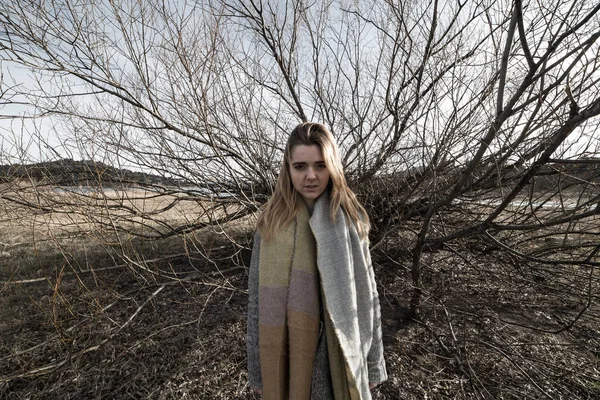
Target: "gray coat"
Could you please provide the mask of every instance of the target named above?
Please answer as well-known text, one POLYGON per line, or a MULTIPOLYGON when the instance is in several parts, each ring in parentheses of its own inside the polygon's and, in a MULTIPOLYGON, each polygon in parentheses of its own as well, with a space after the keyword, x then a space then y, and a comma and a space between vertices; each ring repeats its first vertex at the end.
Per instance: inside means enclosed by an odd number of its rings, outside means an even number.
MULTIPOLYGON (((355 228, 342 210, 338 210, 335 222, 330 219, 329 197, 327 193, 318 199, 309 222, 317 243, 317 264, 323 288, 325 306, 330 316, 345 358, 356 381, 363 400, 371 399, 369 382, 384 382, 387 378, 383 350, 379 300, 367 243, 360 238, 355 228)), ((258 329, 258 305, 260 238, 257 233, 254 243, 252 258, 249 270, 249 297, 247 331, 247 340, 249 385, 253 388, 262 389, 261 380, 258 329)), ((333 399, 327 355, 327 346, 324 330, 322 328, 313 372, 312 391, 312 399, 333 399)))

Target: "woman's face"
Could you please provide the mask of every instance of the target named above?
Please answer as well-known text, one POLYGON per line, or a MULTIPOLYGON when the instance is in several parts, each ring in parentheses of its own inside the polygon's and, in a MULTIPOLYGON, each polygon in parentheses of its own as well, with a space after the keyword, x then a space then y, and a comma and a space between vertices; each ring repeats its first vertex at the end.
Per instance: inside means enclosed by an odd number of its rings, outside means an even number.
POLYGON ((320 147, 317 145, 297 145, 292 148, 290 162, 290 174, 293 185, 297 192, 302 196, 310 210, 313 209, 315 201, 326 189, 329 182, 330 174, 325 163, 320 147))

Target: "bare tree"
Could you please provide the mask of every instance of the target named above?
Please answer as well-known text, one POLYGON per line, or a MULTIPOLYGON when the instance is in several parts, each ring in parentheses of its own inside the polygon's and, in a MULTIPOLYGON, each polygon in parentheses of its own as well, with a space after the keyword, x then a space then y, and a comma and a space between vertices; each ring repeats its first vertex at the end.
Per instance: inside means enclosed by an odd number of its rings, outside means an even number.
MULTIPOLYGON (((410 313, 417 317, 425 299, 444 309, 452 335, 438 340, 446 356, 455 358, 482 398, 491 394, 489 386, 482 384, 453 330, 459 318, 494 319, 513 326, 557 334, 570 329, 579 321, 594 321, 592 309, 598 298, 598 262, 597 219, 600 212, 599 123, 600 6, 584 0, 539 2, 507 1, 356 1, 288 2, 255 0, 135 2, 116 0, 79 3, 75 1, 35 2, 18 0, 0 5, 0 57, 4 70, 1 105, 27 106, 27 119, 49 119, 53 128, 50 133, 31 127, 30 140, 52 157, 91 159, 85 168, 62 178, 50 173, 36 173, 49 165, 39 163, 34 169, 13 165, 0 196, 4 204, 72 215, 75 220, 116 235, 155 239, 182 238, 210 225, 217 228, 255 212, 271 193, 287 132, 300 121, 321 120, 331 128, 340 143, 349 180, 365 204, 373 221, 372 244, 400 271, 410 271, 410 313), (556 304, 563 302, 572 311, 558 317, 523 309, 521 317, 511 319, 484 305, 453 309, 448 298, 436 295, 434 282, 450 270, 486 278, 486 296, 501 296, 516 285, 515 304, 528 295, 556 304), (72 185, 76 173, 82 185, 128 193, 119 197, 102 190, 88 191, 68 188, 68 195, 56 196, 52 188, 72 185), (121 171, 126 168, 160 175, 162 180, 144 181, 121 171), (35 78, 25 83, 6 72, 18 67, 35 78), (165 219, 165 213, 177 210, 180 217, 165 219), (498 267, 485 268, 478 259, 498 267)), ((517 366, 515 349, 488 340, 489 349, 517 366)), ((5 143, 0 152, 0 164, 28 164, 5 143)), ((462 279, 454 278, 456 295, 468 297, 468 288, 457 289, 462 279)), ((2 112, 16 124, 23 117, 2 112)), ((547 393, 544 385, 534 384, 538 393, 547 393)))

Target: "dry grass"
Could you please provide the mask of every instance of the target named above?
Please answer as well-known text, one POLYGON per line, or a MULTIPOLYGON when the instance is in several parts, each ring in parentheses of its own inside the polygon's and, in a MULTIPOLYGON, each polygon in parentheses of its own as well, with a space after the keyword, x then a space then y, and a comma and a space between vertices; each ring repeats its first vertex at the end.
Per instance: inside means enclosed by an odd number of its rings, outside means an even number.
MULTIPOLYGON (((254 399, 246 385, 245 347, 246 277, 254 220, 252 216, 229 224, 150 241, 98 222, 102 206, 127 204, 131 209, 142 210, 142 223, 119 219, 119 225, 134 228, 170 225, 209 217, 204 212, 210 205, 184 200, 165 210, 174 199, 111 193, 86 208, 67 209, 65 199, 79 194, 52 194, 42 200, 55 208, 55 212, 37 211, 6 203, 0 217, 0 239, 10 256, 0 257, 0 355, 0 398, 13 399, 149 398, 154 399, 254 399)), ((426 293, 420 319, 410 319, 406 307, 411 295, 408 248, 414 238, 408 225, 372 255, 380 288, 386 353, 390 380, 375 391, 375 399, 502 399, 547 398, 591 399, 600 397, 600 320, 598 272, 584 266, 556 264, 551 267, 519 261, 503 252, 488 252, 469 240, 458 241, 443 250, 426 254, 423 276, 426 293)), ((548 245, 544 235, 524 243, 520 250, 535 250, 548 245)))
MULTIPOLYGON (((230 340, 236 337, 240 351, 231 353, 241 363, 243 356, 244 275, 242 257, 248 253, 248 244, 244 229, 252 225, 251 217, 233 223, 157 240, 147 240, 98 224, 87 212, 98 212, 97 204, 75 209, 66 208, 71 194, 52 194, 43 199, 45 205, 53 204, 54 212, 43 211, 33 212, 30 208, 12 204, 4 209, 5 216, 0 219, 1 241, 6 248, 0 272, 0 298, 3 304, 1 317, 0 398, 124 398, 131 397, 180 398, 186 393, 202 398, 217 398, 222 389, 207 386, 203 371, 215 369, 207 357, 214 357, 214 363, 224 363, 228 359, 218 356, 235 344, 230 340)), ((159 211, 174 203, 172 198, 148 199, 138 193, 128 193, 125 198, 112 192, 112 197, 100 200, 109 206, 123 204, 151 215, 150 219, 139 217, 146 224, 166 223, 173 225, 190 220, 206 219, 206 205, 191 201, 177 202, 166 210, 159 211)), ((242 394, 244 387, 235 389, 242 394)))

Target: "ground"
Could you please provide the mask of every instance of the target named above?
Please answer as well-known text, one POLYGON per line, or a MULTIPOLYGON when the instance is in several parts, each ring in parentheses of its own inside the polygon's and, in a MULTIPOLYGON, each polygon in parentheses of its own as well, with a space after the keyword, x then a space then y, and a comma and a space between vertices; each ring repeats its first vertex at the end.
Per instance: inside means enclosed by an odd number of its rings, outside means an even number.
MULTIPOLYGON (((71 230, 40 229, 52 223, 64 227, 66 219, 77 222, 77 217, 50 213, 20 215, 13 206, 1 221, 0 242, 6 245, 0 266, 0 398, 13 399, 255 399, 247 386, 245 340, 247 269, 250 257, 253 216, 217 229, 205 228, 186 235, 147 241, 124 235, 111 241, 91 228, 85 235, 71 230)), ((407 308, 412 294, 407 237, 398 234, 372 253, 381 300, 385 354, 390 379, 374 391, 374 399, 521 399, 525 398, 574 399, 600 399, 600 316, 597 272, 585 266, 561 265, 547 267, 506 259, 506 254, 484 251, 467 242, 424 255, 423 281, 425 290, 419 315, 412 315, 407 308)))

